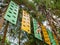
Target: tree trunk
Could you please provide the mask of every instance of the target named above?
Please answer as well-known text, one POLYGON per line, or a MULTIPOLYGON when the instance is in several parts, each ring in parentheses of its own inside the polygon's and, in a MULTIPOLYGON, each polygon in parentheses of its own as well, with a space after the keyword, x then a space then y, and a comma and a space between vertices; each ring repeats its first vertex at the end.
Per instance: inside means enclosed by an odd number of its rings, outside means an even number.
POLYGON ((7 23, 5 27, 4 35, 2 41, 2 45, 4 45, 6 37, 8 25, 10 23, 7 23))

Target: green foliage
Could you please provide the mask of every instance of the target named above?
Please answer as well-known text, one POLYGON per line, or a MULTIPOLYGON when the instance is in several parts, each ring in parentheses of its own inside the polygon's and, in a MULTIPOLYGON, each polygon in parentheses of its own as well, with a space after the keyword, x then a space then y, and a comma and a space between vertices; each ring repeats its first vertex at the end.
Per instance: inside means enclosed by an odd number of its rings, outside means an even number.
POLYGON ((39 15, 38 21, 42 22, 42 21, 46 20, 45 16, 43 15, 39 15))
POLYGON ((39 5, 40 3, 41 5, 42 0, 32 0, 39 5))
POLYGON ((59 9, 60 9, 60 0, 58 0, 55 5, 56 5, 56 8, 59 9))

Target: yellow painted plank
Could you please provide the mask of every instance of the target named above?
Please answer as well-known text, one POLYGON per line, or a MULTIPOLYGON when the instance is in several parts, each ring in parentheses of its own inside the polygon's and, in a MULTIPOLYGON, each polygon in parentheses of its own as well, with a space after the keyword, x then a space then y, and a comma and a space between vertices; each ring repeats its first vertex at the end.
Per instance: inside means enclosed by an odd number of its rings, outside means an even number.
POLYGON ((27 32, 27 33, 31 33, 30 24, 30 18, 29 14, 25 11, 23 9, 23 13, 22 22, 21 30, 23 30, 27 32))
POLYGON ((50 45, 51 45, 51 43, 49 37, 49 36, 44 25, 41 25, 42 31, 44 38, 45 42, 50 45))

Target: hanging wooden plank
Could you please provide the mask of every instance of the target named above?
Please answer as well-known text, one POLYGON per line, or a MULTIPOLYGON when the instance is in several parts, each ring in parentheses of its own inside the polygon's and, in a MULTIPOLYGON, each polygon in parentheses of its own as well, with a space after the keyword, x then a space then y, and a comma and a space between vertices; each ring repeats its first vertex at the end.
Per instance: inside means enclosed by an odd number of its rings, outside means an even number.
POLYGON ((19 7, 20 6, 15 3, 16 2, 11 1, 6 12, 4 19, 5 19, 13 24, 15 24, 16 26, 18 14, 19 7))
POLYGON ((41 29, 37 21, 33 18, 33 22, 34 30, 34 34, 37 39, 42 40, 41 29))
POLYGON ((49 36, 44 25, 41 25, 42 31, 44 38, 45 42, 50 45, 51 45, 51 43, 49 37, 49 36))
POLYGON ((48 29, 47 30, 48 34, 50 39, 50 41, 52 45, 56 45, 56 41, 55 40, 52 32, 48 29))
POLYGON ((30 27, 31 29, 30 24, 30 18, 29 14, 25 11, 23 9, 23 13, 22 22, 21 30, 23 30, 27 32, 27 33, 31 33, 31 31, 30 27))

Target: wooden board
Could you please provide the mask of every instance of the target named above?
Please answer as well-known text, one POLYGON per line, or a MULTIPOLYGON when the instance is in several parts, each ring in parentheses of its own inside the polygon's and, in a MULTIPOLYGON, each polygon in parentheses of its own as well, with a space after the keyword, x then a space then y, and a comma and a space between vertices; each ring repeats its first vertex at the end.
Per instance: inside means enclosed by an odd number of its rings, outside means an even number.
POLYGON ((4 18, 5 19, 15 25, 16 25, 18 16, 19 4, 18 6, 15 2, 11 1, 9 5, 5 15, 4 18))
POLYGON ((22 23, 21 30, 23 30, 27 32, 27 33, 31 33, 31 31, 30 27, 31 29, 30 24, 30 18, 29 14, 25 11, 23 10, 22 14, 23 12, 22 23))
POLYGON ((51 45, 51 43, 49 37, 49 36, 44 25, 41 25, 42 31, 44 38, 45 42, 50 45, 51 45))
POLYGON ((33 24, 34 30, 34 34, 37 39, 42 40, 41 30, 40 26, 37 21, 33 18, 33 24))

